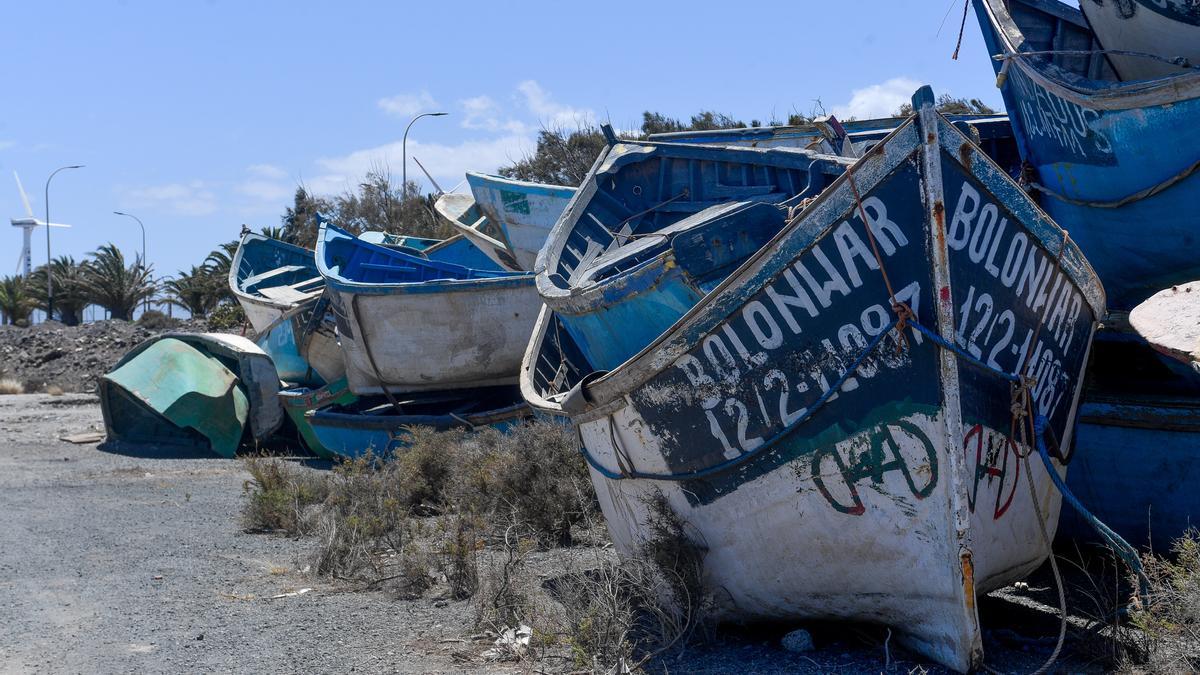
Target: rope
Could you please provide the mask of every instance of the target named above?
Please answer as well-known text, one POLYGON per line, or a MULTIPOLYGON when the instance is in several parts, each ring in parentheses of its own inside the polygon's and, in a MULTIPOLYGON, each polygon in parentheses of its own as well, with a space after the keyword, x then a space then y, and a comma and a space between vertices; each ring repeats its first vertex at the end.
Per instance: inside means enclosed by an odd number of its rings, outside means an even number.
MULTIPOLYGON (((620 231, 626 224, 635 219, 653 212, 673 202, 688 196, 690 191, 685 187, 680 193, 642 211, 631 215, 616 225, 615 232, 613 229, 605 228, 615 241, 618 237, 623 237, 627 241, 640 236, 632 233, 623 235, 620 231)), ((656 233, 647 233, 650 234, 658 234, 656 233)))
POLYGON ((876 261, 889 296, 890 305, 897 318, 897 327, 900 339, 897 344, 897 353, 909 347, 907 335, 904 331, 910 320, 916 320, 910 308, 906 305, 897 301, 893 286, 888 275, 873 232, 866 214, 858 188, 854 179, 852 167, 848 167, 846 171, 847 180, 853 194, 860 217, 863 222, 873 255, 876 261))
POLYGON ((1157 184, 1117 200, 1111 201, 1100 201, 1082 200, 1068 197, 1036 182, 1027 182, 1028 187, 1060 201, 1074 205, 1087 207, 1112 209, 1119 208, 1134 202, 1154 196, 1187 178, 1200 169, 1200 160, 1197 160, 1182 171, 1157 184))
POLYGON ((1186 69, 1200 70, 1200 65, 1194 65, 1185 57, 1170 58, 1150 53, 1115 49, 1100 49, 1098 50, 1055 50, 1025 51, 995 55, 991 58, 997 61, 1007 61, 1011 59, 1053 55, 1077 56, 1108 55, 1130 56, 1153 59, 1186 69))
POLYGON ((962 42, 964 36, 965 26, 970 0, 964 0, 962 18, 960 24, 960 28, 955 49, 952 55, 952 60, 958 60, 959 55, 962 42))

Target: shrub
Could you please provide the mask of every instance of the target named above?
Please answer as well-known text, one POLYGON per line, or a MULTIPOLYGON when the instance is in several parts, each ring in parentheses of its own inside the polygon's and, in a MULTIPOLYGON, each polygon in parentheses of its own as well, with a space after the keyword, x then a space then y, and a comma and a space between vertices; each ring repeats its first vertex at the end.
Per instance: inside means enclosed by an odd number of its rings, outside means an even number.
POLYGON ((25 385, 20 381, 14 378, 5 377, 0 379, 0 395, 13 395, 25 393, 25 385))
POLYGON ((220 305, 210 313, 207 320, 209 328, 215 330, 229 330, 243 326, 246 322, 246 317, 244 311, 240 305, 235 302, 227 302, 220 305))
POLYGON ((168 330, 173 329, 179 326, 180 321, 168 316, 164 313, 158 310, 148 310, 139 317, 136 323, 141 326, 149 330, 168 330))
POLYGON ((242 510, 243 527, 248 531, 271 532, 278 531, 293 535, 299 535, 311 532, 314 506, 322 503, 330 493, 327 479, 314 471, 302 468, 293 463, 275 458, 259 457, 246 457, 242 464, 251 475, 251 479, 242 483, 247 499, 242 510))
POLYGON ((1196 672, 1200 667, 1200 531, 1192 528, 1172 544, 1173 559, 1151 555, 1143 555, 1142 561, 1150 586, 1147 602, 1136 598, 1130 615, 1133 625, 1141 631, 1144 662, 1136 664, 1125 662, 1123 670, 1157 673, 1196 672))

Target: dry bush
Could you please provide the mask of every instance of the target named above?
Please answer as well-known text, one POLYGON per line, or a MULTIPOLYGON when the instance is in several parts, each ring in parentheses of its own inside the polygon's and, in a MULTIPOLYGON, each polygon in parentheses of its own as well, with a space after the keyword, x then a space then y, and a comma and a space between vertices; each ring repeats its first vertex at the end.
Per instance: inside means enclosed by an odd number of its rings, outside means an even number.
POLYGON ((252 477, 243 483, 243 489, 247 499, 243 506, 241 515, 243 526, 247 531, 270 532, 283 531, 293 536, 311 532, 314 507, 324 502, 329 493, 329 486, 325 476, 284 460, 268 457, 246 457, 241 461, 252 477))
POLYGON ((401 483, 398 496, 406 506, 423 515, 428 515, 443 512, 448 503, 454 498, 452 486, 457 483, 460 473, 467 470, 466 452, 464 448, 467 432, 460 429, 440 432, 428 427, 414 427, 409 429, 408 446, 395 451, 389 462, 378 468, 381 472, 390 474, 401 483))
POLYGON ((43 387, 43 393, 47 394, 51 396, 62 396, 64 393, 64 389, 60 386, 52 384, 48 384, 43 387))
POLYGON ((1200 668, 1200 531, 1192 528, 1172 544, 1172 559, 1148 554, 1142 556, 1143 567, 1151 585, 1145 602, 1136 597, 1130 615, 1131 623, 1141 631, 1141 645, 1144 657, 1136 662, 1127 659, 1122 665, 1123 670, 1142 673, 1168 673, 1197 672, 1200 668))
POLYGON ((539 545, 536 534, 527 526, 512 519, 503 534, 500 544, 500 549, 487 556, 481 563, 480 585, 475 597, 476 626, 498 633, 531 621, 532 595, 537 588, 537 581, 527 577, 527 561, 529 556, 539 545))
POLYGON ((407 544, 419 534, 420 524, 411 519, 405 488, 395 468, 380 462, 369 452, 364 456, 339 464, 327 478, 328 492, 316 526, 318 545, 315 568, 318 573, 344 579, 378 582, 391 575, 389 567, 402 562, 407 544))
POLYGON ((506 434, 490 428, 476 432, 463 444, 465 461, 459 466, 454 499, 461 510, 483 515, 498 526, 494 528, 497 537, 513 522, 522 523, 530 529, 543 546, 569 546, 572 542, 572 527, 586 521, 599 511, 584 461, 578 450, 578 439, 571 428, 557 423, 531 422, 509 429, 506 434))
POLYGON ((478 554, 484 543, 477 535, 477 523, 471 518, 460 515, 452 518, 445 528, 446 535, 443 540, 441 562, 441 569, 446 579, 450 597, 456 600, 465 600, 474 596, 480 585, 478 570, 478 554))
POLYGON ((15 395, 25 393, 25 385, 20 381, 14 378, 5 377, 0 379, 0 395, 15 395))

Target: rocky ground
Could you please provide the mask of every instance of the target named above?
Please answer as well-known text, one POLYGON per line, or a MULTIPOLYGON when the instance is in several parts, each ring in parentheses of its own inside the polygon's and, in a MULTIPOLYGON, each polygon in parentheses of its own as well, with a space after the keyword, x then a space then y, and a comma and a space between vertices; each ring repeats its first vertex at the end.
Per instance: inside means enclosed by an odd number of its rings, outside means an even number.
MULTIPOLYGON (((465 672, 532 672, 561 669, 562 664, 496 663, 483 658, 493 639, 475 633, 470 602, 453 602, 435 594, 416 600, 399 600, 385 592, 359 590, 312 576, 307 570, 312 541, 243 532, 238 520, 247 475, 240 462, 218 459, 179 459, 126 456, 58 440, 61 435, 102 429, 99 407, 92 395, 0 395, 0 587, 0 672, 465 672)), ((781 637, 797 625, 719 626, 698 644, 652 667, 654 672, 767 673, 944 672, 904 651, 882 628, 812 622, 813 649, 799 654, 781 648, 781 637)), ((989 664, 1004 672, 1030 672, 1049 654, 1058 627, 1052 583, 1042 576, 981 601, 989 664)), ((1083 619, 1077 615, 1058 672, 1102 671, 1104 656, 1076 636, 1083 619)), ((579 547, 552 551, 548 555, 581 555, 579 547)))
POLYGON ((170 327, 152 328, 133 322, 107 320, 70 327, 55 321, 47 322, 30 327, 0 326, 0 377, 9 378, 24 384, 26 391, 32 392, 58 389, 64 392, 95 392, 98 378, 109 370, 131 347, 152 336, 169 330, 204 332, 210 329, 203 320, 172 321, 170 327))

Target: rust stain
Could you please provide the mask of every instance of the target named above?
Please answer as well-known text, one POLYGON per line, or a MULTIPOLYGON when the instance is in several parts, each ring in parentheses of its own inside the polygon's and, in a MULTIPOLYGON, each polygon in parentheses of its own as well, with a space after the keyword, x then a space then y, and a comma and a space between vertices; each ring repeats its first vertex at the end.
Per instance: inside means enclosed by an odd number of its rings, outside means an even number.
POLYGON ((931 131, 927 135, 926 141, 928 145, 933 145, 936 141, 936 137, 937 139, 936 133, 931 131))
POLYGON ((965 600, 967 608, 971 613, 975 612, 976 599, 974 577, 973 565, 971 553, 968 551, 961 554, 961 561, 963 580, 962 582, 965 596, 965 600))
POLYGON ((959 157, 960 161, 969 172, 972 168, 973 153, 971 147, 968 143, 962 143, 959 147, 959 157))

